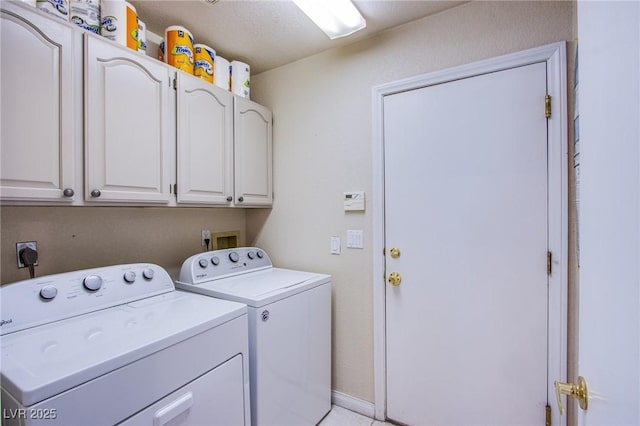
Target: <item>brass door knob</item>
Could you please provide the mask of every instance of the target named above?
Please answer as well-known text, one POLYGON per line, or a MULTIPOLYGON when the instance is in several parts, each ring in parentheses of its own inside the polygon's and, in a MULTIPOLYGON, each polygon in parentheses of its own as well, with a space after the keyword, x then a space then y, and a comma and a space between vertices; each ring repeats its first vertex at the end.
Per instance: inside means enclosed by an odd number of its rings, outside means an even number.
POLYGON ((400 274, 396 272, 391 272, 388 278, 388 282, 392 285, 394 286, 398 286, 400 285, 402 280, 400 274))
POLYGON ((574 398, 578 400, 580 408, 584 410, 588 410, 588 392, 586 380, 582 376, 578 376, 578 384, 560 382, 556 381, 554 383, 556 391, 556 395, 560 413, 560 415, 564 415, 564 410, 561 395, 566 395, 574 398))
POLYGON ((401 254, 399 249, 396 247, 392 247, 390 251, 390 254, 393 259, 395 259, 399 258, 401 254))

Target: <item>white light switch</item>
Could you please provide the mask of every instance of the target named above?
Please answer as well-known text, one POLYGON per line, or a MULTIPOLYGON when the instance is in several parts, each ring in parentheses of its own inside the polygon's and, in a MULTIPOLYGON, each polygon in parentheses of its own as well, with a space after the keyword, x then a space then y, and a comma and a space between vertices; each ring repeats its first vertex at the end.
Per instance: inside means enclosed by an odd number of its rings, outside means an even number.
POLYGON ((334 237, 331 237, 331 254, 339 255, 341 252, 341 242, 340 237, 336 236, 332 236, 334 237))
POLYGON ((364 248, 363 239, 363 230, 347 230, 347 248, 357 248, 361 249, 364 248))

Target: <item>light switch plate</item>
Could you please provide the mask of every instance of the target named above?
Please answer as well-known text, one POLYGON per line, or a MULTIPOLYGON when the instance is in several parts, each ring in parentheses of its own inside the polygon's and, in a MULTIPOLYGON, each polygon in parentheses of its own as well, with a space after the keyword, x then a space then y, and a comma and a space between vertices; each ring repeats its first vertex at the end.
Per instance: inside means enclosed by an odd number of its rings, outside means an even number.
POLYGON ((340 237, 336 236, 332 236, 334 237, 331 237, 331 254, 338 255, 341 253, 341 242, 340 237))
POLYGON ((363 230, 347 230, 347 248, 355 248, 362 249, 364 248, 363 239, 363 230))

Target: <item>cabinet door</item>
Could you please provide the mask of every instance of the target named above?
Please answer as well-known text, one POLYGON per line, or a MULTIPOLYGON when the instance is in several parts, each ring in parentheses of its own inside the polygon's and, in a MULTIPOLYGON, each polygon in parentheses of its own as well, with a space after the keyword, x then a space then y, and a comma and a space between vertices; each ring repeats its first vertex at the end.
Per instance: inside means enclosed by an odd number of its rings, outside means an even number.
POLYGON ((230 205, 233 198, 233 95, 229 92, 193 76, 178 72, 177 103, 177 170, 178 178, 177 201, 181 203, 196 203, 230 205))
POLYGON ((0 176, 0 196, 3 201, 39 201, 69 203, 82 197, 80 160, 81 146, 81 105, 82 39, 80 34, 70 27, 56 22, 36 12, 9 2, 2 2, 0 23, 1 101, 0 113, 1 127, 0 149, 1 153, 0 176))
POLYGON ((85 64, 85 121, 86 201, 169 203, 172 150, 175 140, 171 133, 175 103, 171 106, 173 91, 168 66, 135 52, 94 36, 86 35, 85 64))
POLYGON ((244 98, 236 97, 234 105, 234 115, 235 137, 234 143, 235 169, 235 206, 271 206, 273 201, 272 166, 272 112, 265 107, 244 98))

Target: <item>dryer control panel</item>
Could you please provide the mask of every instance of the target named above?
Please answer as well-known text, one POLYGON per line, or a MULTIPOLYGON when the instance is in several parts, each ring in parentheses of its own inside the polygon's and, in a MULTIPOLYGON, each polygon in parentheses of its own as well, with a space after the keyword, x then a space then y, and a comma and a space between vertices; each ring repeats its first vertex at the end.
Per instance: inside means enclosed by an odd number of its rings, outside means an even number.
POLYGON ((258 270, 272 268, 272 263, 269 257, 265 251, 259 248, 253 247, 243 247, 241 248, 235 248, 211 251, 194 255, 185 260, 182 266, 178 282, 182 284, 190 284, 194 285, 205 282, 224 278, 258 270))
POLYGON ((0 299, 2 303, 0 326, 1 335, 123 304, 175 290, 171 276, 161 267, 154 264, 139 263, 110 266, 76 271, 39 277, 13 283, 0 287, 0 299))

